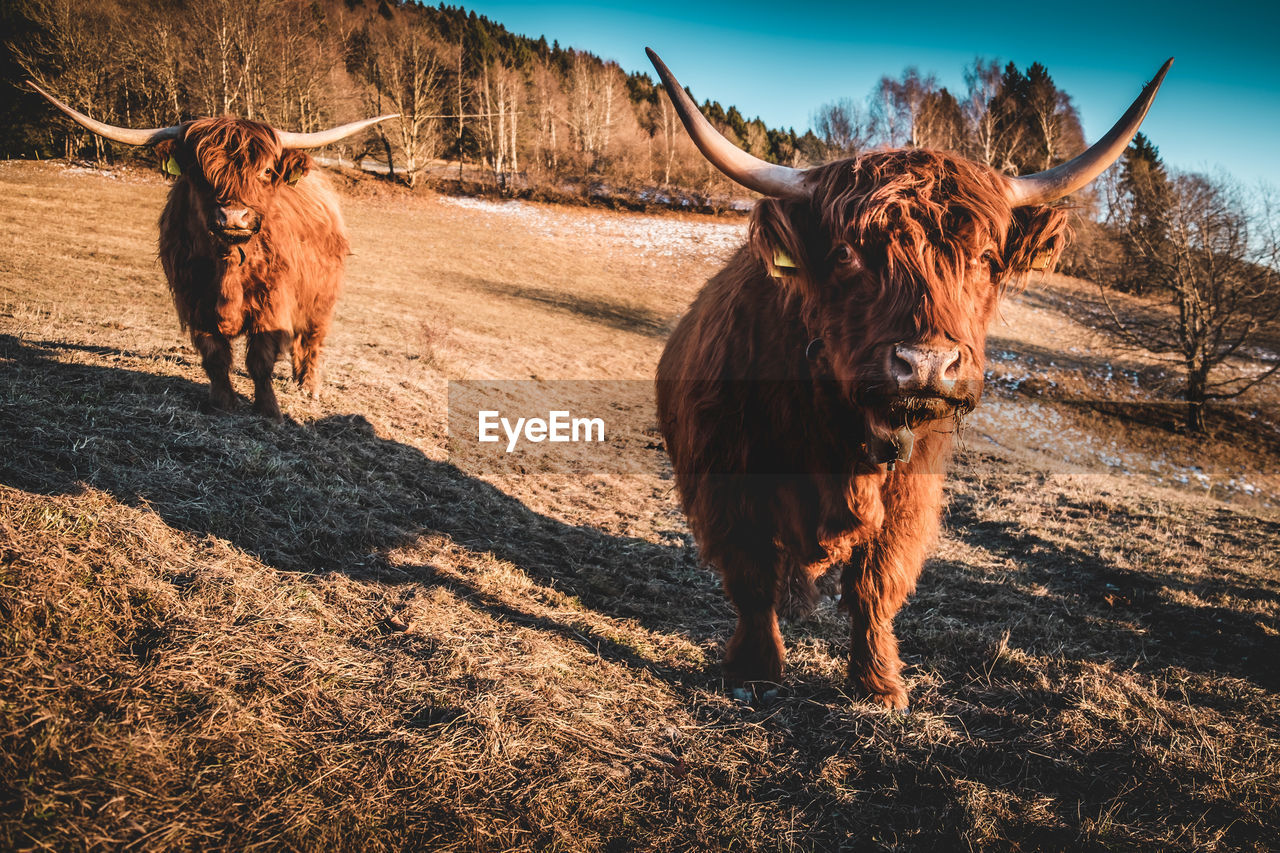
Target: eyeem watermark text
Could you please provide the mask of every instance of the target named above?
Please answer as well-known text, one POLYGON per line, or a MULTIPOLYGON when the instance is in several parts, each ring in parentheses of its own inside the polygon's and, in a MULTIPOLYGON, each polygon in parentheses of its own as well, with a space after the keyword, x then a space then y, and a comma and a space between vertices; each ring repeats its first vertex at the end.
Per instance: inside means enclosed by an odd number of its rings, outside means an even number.
POLYGON ((516 418, 514 423, 496 410, 479 410, 478 415, 478 441, 487 443, 500 441, 499 428, 506 435, 506 453, 513 453, 521 439, 534 443, 548 442, 605 442, 605 425, 602 418, 574 418, 568 410, 554 410, 549 412, 547 417, 516 418))

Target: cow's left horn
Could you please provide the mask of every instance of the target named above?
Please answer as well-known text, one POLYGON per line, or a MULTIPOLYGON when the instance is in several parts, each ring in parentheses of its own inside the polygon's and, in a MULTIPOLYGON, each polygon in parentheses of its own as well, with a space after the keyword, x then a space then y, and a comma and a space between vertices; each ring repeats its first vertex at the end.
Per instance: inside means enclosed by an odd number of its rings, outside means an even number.
POLYGON ((124 128, 106 124, 81 113, 56 98, 33 81, 28 80, 28 84, 73 120, 88 130, 108 140, 130 145, 147 145, 177 137, 181 128, 177 125, 164 128, 142 129, 124 128))
POLYGON ((291 149, 302 149, 317 148, 332 144, 375 124, 396 117, 400 114, 387 114, 381 116, 350 123, 324 131, 307 133, 296 133, 276 130, 283 147, 291 149))
POLYGON ((1081 155, 1054 168, 1028 176, 1009 178, 1008 195, 1011 205, 1016 207, 1051 203, 1083 187, 1095 179, 1121 156, 1140 126, 1152 104, 1163 80, 1173 61, 1172 56, 1163 65, 1153 80, 1146 85, 1142 92, 1111 130, 1081 155))
POLYGON ((805 171, 766 162, 742 150, 721 135, 704 116, 667 67, 652 49, 646 47, 646 52, 659 75, 689 135, 708 161, 727 176, 748 188, 769 196, 799 198, 809 198, 810 192, 804 181, 805 171))

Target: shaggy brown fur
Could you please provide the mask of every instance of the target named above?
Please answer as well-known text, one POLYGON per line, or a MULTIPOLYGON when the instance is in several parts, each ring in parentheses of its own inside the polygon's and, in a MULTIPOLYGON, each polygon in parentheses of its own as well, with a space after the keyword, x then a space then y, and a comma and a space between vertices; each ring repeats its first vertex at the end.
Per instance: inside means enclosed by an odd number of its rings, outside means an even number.
POLYGON ((210 405, 217 409, 232 409, 236 399, 229 379, 232 340, 242 335, 248 336, 247 367, 255 386, 255 410, 279 422, 282 417, 270 379, 275 364, 282 354, 291 349, 294 379, 306 392, 318 397, 320 385, 319 358, 341 285, 348 242, 336 199, 325 178, 311 171, 312 160, 305 152, 283 149, 272 127, 254 122, 225 117, 193 121, 184 126, 179 141, 161 142, 156 148, 162 164, 172 157, 181 169, 160 219, 159 252, 180 321, 189 332, 211 382, 210 405))
POLYGON ((944 470, 956 421, 981 395, 986 330, 1002 288, 1043 252, 1059 253, 1065 234, 1065 213, 1045 207, 1010 209, 1001 175, 967 160, 922 150, 875 153, 810 170, 811 201, 763 199, 753 212, 749 242, 702 291, 669 340, 657 371, 659 416, 686 512, 704 558, 719 570, 739 620, 726 652, 725 667, 733 683, 778 682, 785 658, 777 621, 778 607, 807 607, 816 600, 815 580, 839 564, 843 606, 851 616, 850 679, 890 708, 907 705, 892 619, 911 592, 938 531, 944 470), (903 394, 893 376, 895 345, 946 346, 959 351, 959 377, 952 389, 903 394), (891 469, 876 454, 903 424, 912 427, 916 438, 913 458, 891 469), (773 269, 779 248, 796 264, 794 269, 773 269))

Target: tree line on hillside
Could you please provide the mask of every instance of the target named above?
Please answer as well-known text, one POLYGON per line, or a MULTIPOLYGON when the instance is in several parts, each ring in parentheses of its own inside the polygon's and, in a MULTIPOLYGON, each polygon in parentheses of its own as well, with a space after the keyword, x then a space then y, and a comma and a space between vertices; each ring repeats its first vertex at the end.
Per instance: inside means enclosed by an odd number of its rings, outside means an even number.
MULTIPOLYGON (((741 192, 696 152, 661 85, 588 52, 510 33, 501 24, 461 8, 390 0, 17 0, 0 8, 0 32, 7 33, 0 65, 11 85, 0 87, 0 106, 12 119, 0 128, 0 147, 7 156, 117 157, 121 152, 52 113, 46 102, 20 86, 23 77, 37 78, 74 106, 103 121, 126 126, 167 126, 197 116, 233 114, 292 130, 309 131, 388 111, 400 117, 337 147, 341 157, 378 160, 402 184, 478 181, 505 194, 552 198, 601 193, 643 204, 645 199, 721 207, 741 192)), ((1168 171, 1150 140, 1141 135, 1097 187, 1078 194, 1077 239, 1062 268, 1137 299, 1108 300, 1093 321, 1110 323, 1131 344, 1176 361, 1189 428, 1204 429, 1204 403, 1237 395, 1280 370, 1276 327, 1280 320, 1279 243, 1273 206, 1252 201, 1227 179, 1168 171), (1247 356, 1263 367, 1244 374, 1232 366, 1247 356)), ((952 92, 915 67, 881 78, 864 99, 845 98, 817 108, 806 131, 770 127, 712 99, 702 103, 703 112, 725 136, 759 158, 799 168, 883 146, 948 149, 1012 175, 1041 171, 1070 159, 1085 148, 1078 112, 1041 63, 1020 68, 979 57, 963 70, 964 91, 952 92)))
MULTIPOLYGON (((587 183, 660 188, 707 197, 732 195, 733 186, 697 154, 662 88, 646 73, 632 73, 583 50, 512 34, 500 24, 461 8, 382 0, 18 0, 0 14, 8 34, 3 62, 12 83, 30 75, 94 118, 127 126, 162 126, 203 115, 233 114, 304 132, 383 111, 401 114, 343 152, 378 157, 396 179, 411 184, 446 175, 440 161, 472 166, 502 191, 587 183)), ((1084 142, 1072 103, 1038 63, 1025 70, 978 59, 966 72, 966 92, 956 98, 933 77, 908 67, 899 78, 883 77, 863 105, 848 99, 817 110, 814 130, 777 129, 711 99, 703 103, 704 112, 725 135, 761 159, 802 167, 879 146, 924 146, 955 150, 998 168, 1018 172, 1047 168, 1078 152, 1084 142)), ((53 116, 44 102, 15 87, 3 94, 17 121, 0 132, 0 145, 9 156, 115 156, 102 141, 53 116)))

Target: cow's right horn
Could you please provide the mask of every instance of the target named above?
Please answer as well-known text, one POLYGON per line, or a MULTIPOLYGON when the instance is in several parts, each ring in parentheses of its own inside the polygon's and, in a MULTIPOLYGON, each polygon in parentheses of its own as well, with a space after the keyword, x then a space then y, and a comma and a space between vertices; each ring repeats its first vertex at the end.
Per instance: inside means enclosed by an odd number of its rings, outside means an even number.
POLYGON ((646 52, 659 75, 689 135, 708 161, 727 176, 748 188, 769 196, 797 198, 808 198, 811 193, 805 182, 805 170, 773 164, 757 158, 737 147, 721 135, 701 113, 696 105, 667 67, 652 49, 646 47, 646 52))
POLYGON ((148 145, 178 137, 180 125, 163 128, 143 129, 123 128, 103 123, 89 117, 77 111, 53 96, 33 81, 27 82, 55 106, 80 125, 90 131, 109 140, 130 145, 148 145))
POLYGON ((399 114, 388 114, 347 124, 324 131, 300 133, 275 130, 283 147, 291 149, 304 149, 317 148, 332 144, 375 124, 399 116, 399 114))
POLYGON ((1146 116, 1173 61, 1170 57, 1110 131, 1087 150, 1070 161, 1036 174, 1008 179, 1008 197, 1012 207, 1048 204, 1084 187, 1112 165, 1124 152, 1146 116))

